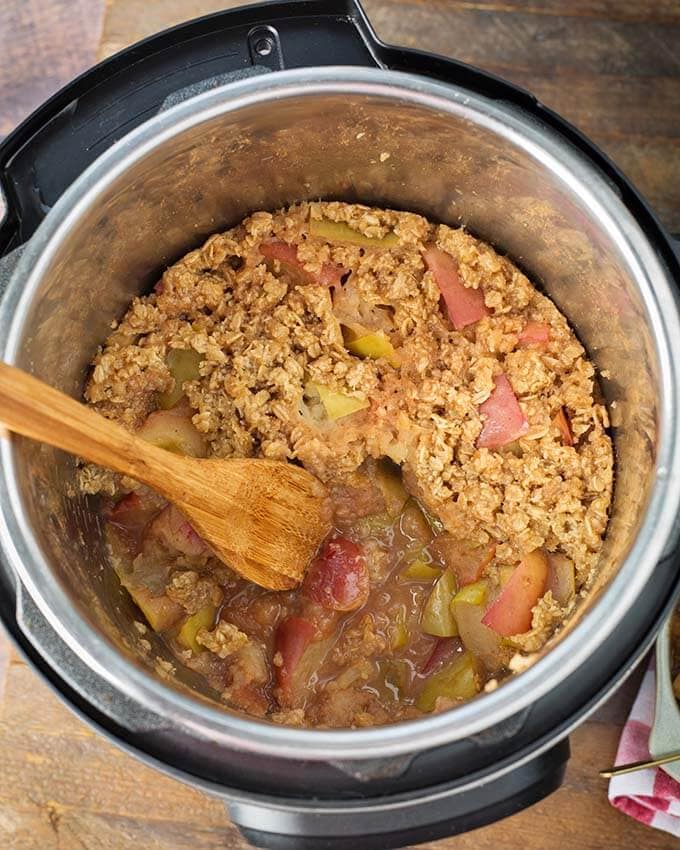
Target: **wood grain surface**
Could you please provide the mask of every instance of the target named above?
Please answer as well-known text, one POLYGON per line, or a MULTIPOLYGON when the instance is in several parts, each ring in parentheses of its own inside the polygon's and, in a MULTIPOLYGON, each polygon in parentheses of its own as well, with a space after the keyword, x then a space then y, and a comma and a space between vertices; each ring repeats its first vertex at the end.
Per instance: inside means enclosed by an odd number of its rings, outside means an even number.
MULTIPOLYGON (((365 9, 383 40, 442 53, 487 68, 529 89, 594 139, 638 185, 669 228, 680 232, 680 0, 570 0, 365 0, 365 9)), ((146 768, 108 743, 71 714, 21 660, 7 653, 7 644, 0 634, 0 849, 10 850, 243 850, 247 846, 229 820, 221 803, 146 768)), ((192 17, 243 3, 208 0, 108 0, 100 46, 96 46, 101 0, 5 0, 0 3, 0 136, 31 107, 89 63, 96 51, 103 57, 154 31, 192 17)), ((531 809, 473 833, 422 846, 431 850, 667 850, 678 843, 665 834, 643 827, 612 809, 606 801, 606 782, 598 778, 597 769, 610 764, 638 682, 636 676, 572 735, 572 757, 563 789, 531 809)))
MULTIPOLYGON (((455 0, 363 0, 364 7, 379 36, 385 41, 447 55, 484 68, 532 91, 538 98, 576 125, 610 156, 646 196, 667 228, 680 233, 680 0, 455 0)), ((249 4, 239 0, 112 0, 105 21, 100 51, 101 58, 163 27, 224 8, 249 4)))
MULTIPOLYGON (((248 846, 230 823, 222 803, 147 768, 114 747, 70 713, 24 663, 13 657, 9 666, 4 699, 0 707, 0 846, 5 850, 245 850, 248 846)), ((565 785, 555 794, 522 813, 471 833, 422 845, 423 850, 635 850, 670 850, 670 837, 640 825, 614 810, 606 802, 606 782, 597 777, 597 770, 611 761, 637 682, 637 676, 572 736, 573 757, 569 764, 565 785)))
POLYGON ((6 134, 44 100, 56 91, 67 81, 88 68, 95 60, 102 26, 104 3, 99 0, 0 0, 0 138, 6 134))

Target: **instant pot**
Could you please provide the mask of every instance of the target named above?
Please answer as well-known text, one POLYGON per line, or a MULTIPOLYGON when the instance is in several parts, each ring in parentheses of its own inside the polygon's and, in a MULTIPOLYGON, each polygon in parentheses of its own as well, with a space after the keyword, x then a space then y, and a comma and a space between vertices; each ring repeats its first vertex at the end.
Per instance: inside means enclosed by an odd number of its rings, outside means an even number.
POLYGON ((195 20, 134 45, 84 74, 38 109, 0 147, 0 180, 8 209, 0 233, 4 278, 10 277, 0 308, 0 356, 79 399, 89 362, 134 295, 153 286, 162 270, 210 235, 257 209, 272 209, 300 199, 338 199, 412 210, 455 226, 462 224, 522 266, 567 315, 599 368, 603 393, 610 405, 616 460, 615 498, 598 578, 574 619, 528 669, 496 689, 448 712, 380 728, 348 730, 291 729, 226 711, 184 671, 175 670, 160 644, 144 645, 132 625, 135 611, 107 565, 96 507, 74 488, 74 458, 22 438, 0 439, 0 616, 20 649, 80 716, 139 758, 224 800, 232 818, 253 844, 270 848, 389 848, 460 832, 506 816, 544 797, 560 785, 569 753, 567 733, 612 692, 646 652, 678 592, 678 515, 680 496, 678 259, 671 239, 625 177, 587 139, 527 93, 477 69, 443 58, 384 45, 375 37, 358 3, 347 0, 303 0, 246 7, 195 20))

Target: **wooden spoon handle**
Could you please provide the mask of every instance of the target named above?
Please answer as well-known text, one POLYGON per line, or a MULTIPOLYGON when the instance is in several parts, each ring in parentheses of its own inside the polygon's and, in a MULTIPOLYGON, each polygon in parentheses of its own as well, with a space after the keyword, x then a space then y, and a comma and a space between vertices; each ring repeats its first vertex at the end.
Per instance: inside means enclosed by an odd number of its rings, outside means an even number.
POLYGON ((36 378, 0 361, 0 422, 11 431, 48 444, 161 489, 164 475, 167 481, 168 468, 174 459, 172 455, 147 443, 131 434, 120 426, 36 378))

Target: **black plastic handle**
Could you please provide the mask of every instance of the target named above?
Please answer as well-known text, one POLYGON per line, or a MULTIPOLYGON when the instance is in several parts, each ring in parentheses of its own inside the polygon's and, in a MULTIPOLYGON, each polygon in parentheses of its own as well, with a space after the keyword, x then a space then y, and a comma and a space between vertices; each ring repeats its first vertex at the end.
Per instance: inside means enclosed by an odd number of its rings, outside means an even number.
POLYGON ((518 812, 542 799, 559 788, 562 782, 570 752, 568 739, 564 739, 545 752, 499 777, 472 782, 457 782, 446 788, 434 788, 415 794, 416 800, 400 808, 398 800, 367 800, 364 812, 360 803, 352 803, 347 813, 329 811, 327 801, 316 811, 312 808, 305 814, 291 814, 290 809, 284 818, 278 820, 275 814, 251 814, 248 825, 243 825, 241 807, 228 806, 231 817, 248 841, 256 847, 265 850, 390 850, 454 835, 474 829, 518 812), (255 828, 251 823, 259 819, 263 828, 255 828), (429 799, 432 795, 438 798, 432 805, 429 799), (383 810, 381 802, 389 803, 383 810), (352 826, 348 829, 349 818, 352 826))
POLYGON ((0 180, 9 210, 0 227, 0 256, 29 238, 62 193, 101 153, 141 123, 155 115, 163 103, 176 92, 231 72, 247 70, 258 64, 272 70, 337 64, 376 66, 375 49, 379 46, 356 0, 292 0, 239 8, 199 18, 155 35, 107 59, 65 87, 23 122, 0 146, 0 180))

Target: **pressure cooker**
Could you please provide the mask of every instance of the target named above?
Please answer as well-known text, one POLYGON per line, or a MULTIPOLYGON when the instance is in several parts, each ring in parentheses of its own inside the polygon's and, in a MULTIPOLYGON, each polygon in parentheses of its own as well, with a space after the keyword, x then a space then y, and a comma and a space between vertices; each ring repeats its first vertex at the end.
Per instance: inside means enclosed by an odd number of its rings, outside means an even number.
POLYGON ((299 199, 337 199, 410 210, 473 232, 518 263, 566 314, 599 370, 603 394, 610 406, 616 459, 614 503, 597 580, 574 618, 529 668, 492 691, 450 711, 379 728, 330 730, 287 728, 227 711, 200 690, 190 671, 173 670, 161 643, 144 652, 134 627, 134 609, 109 568, 95 502, 77 493, 74 458, 22 438, 0 438, 0 617, 19 648, 75 712, 142 761, 223 799, 233 820, 253 844, 267 848, 390 848, 465 831, 518 811, 559 788, 569 754, 568 733, 613 692, 647 651, 678 593, 678 515, 680 495, 678 254, 675 243, 631 184, 589 140, 526 92, 480 70, 442 57, 385 45, 377 39, 356 0, 302 0, 249 6, 194 20, 132 46, 82 75, 39 108, 0 145, 0 182, 7 210, 0 231, 4 294, 0 307, 0 357, 80 399, 89 362, 133 297, 153 285, 160 271, 208 237, 257 209, 274 209, 299 199))

